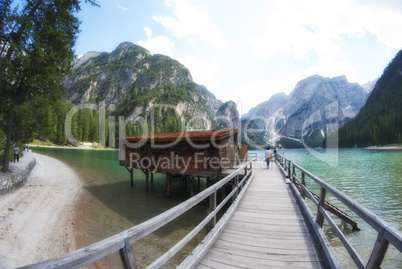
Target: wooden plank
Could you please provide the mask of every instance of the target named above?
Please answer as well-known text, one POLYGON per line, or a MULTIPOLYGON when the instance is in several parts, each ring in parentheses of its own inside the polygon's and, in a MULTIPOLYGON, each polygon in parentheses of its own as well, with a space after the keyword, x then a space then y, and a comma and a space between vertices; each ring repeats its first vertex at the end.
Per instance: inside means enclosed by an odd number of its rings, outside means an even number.
POLYGON ((199 265, 216 268, 275 268, 289 267, 296 268, 326 268, 317 243, 311 233, 310 226, 306 223, 300 210, 296 205, 296 201, 278 169, 263 170, 259 169, 253 169, 254 179, 225 229, 201 261, 199 265))
MULTIPOLYGON (((215 268, 324 268, 323 262, 311 261, 294 261, 293 259, 281 260, 276 257, 271 257, 266 259, 262 259, 254 257, 240 256, 220 251, 216 251, 212 252, 209 252, 206 258, 210 263, 215 262, 214 264, 215 268)), ((201 264, 209 264, 206 262, 202 261, 201 264)))
POLYGON ((258 259, 262 258, 267 259, 273 259, 279 261, 288 261, 290 258, 292 261, 315 262, 313 261, 323 262, 322 258, 317 255, 315 248, 311 248, 306 251, 305 249, 296 250, 294 249, 289 249, 287 252, 286 249, 280 248, 264 247, 248 245, 241 245, 241 249, 235 242, 230 244, 226 242, 218 241, 211 250, 214 252, 219 252, 217 251, 226 252, 237 256, 240 258, 244 256, 258 259))
MULTIPOLYGON (((192 268, 199 263, 199 262, 205 255, 205 253, 215 241, 219 235, 224 229, 226 226, 228 221, 234 213, 238 207, 240 201, 246 192, 249 186, 253 179, 253 176, 252 175, 244 186, 243 189, 238 196, 238 198, 229 208, 226 213, 222 216, 217 225, 205 238, 196 248, 177 268, 192 268)), ((231 198, 228 196, 226 199, 231 198)))
POLYGON ((225 228, 225 232, 230 232, 231 235, 250 236, 257 236, 261 238, 270 238, 268 239, 278 238, 282 240, 289 240, 298 239, 299 237, 303 238, 310 240, 314 240, 308 235, 310 234, 300 233, 289 233, 289 237, 285 237, 281 234, 276 231, 268 230, 262 232, 259 230, 255 230, 249 229, 251 230, 238 229, 234 229, 230 227, 225 228))
POLYGON ((268 220, 272 219, 281 220, 285 220, 289 221, 291 220, 296 221, 294 220, 299 220, 302 215, 298 214, 292 214, 289 212, 284 212, 282 215, 281 212, 277 210, 264 212, 266 214, 262 215, 257 211, 245 210, 241 210, 237 215, 238 217, 249 218, 261 218, 262 220, 266 219, 268 220))
POLYGON ((253 223, 269 224, 270 223, 282 223, 285 225, 299 225, 305 222, 303 220, 300 215, 293 215, 288 213, 285 215, 281 215, 277 213, 265 214, 260 214, 253 212, 247 211, 243 211, 243 209, 240 213, 233 217, 233 221, 234 220, 241 222, 247 222, 251 220, 249 219, 253 220, 253 223))
POLYGON ((315 244, 315 239, 308 236, 289 237, 283 237, 283 235, 261 236, 246 234, 241 235, 225 231, 221 234, 220 239, 216 244, 222 243, 223 244, 231 244, 231 243, 244 246, 257 246, 260 248, 264 247, 276 249, 280 250, 284 250, 289 253, 291 249, 292 250, 304 250, 315 249, 314 242, 315 244))

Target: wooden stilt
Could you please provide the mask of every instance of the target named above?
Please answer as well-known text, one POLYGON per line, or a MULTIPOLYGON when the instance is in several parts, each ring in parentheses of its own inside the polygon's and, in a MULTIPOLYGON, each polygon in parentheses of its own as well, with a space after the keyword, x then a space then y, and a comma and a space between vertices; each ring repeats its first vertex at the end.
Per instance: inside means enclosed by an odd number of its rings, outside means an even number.
POLYGON ((207 182, 207 188, 211 186, 210 185, 211 177, 208 177, 206 178, 207 182))
POLYGON ((221 201, 225 199, 226 195, 226 190, 227 186, 226 183, 223 187, 222 185, 221 192, 221 201))
POLYGON ((149 189, 149 172, 147 169, 146 174, 146 190, 148 193, 149 189))
POLYGON ((129 168, 129 166, 125 166, 126 169, 130 174, 131 187, 133 187, 133 168, 129 168))
POLYGON ((166 195, 169 196, 170 196, 171 186, 171 182, 172 174, 170 173, 166 173, 166 195))
POLYGON ((185 174, 183 177, 183 183, 184 193, 186 193, 187 189, 187 177, 185 174))
POLYGON ((190 186, 190 194, 192 198, 194 195, 194 189, 195 181, 193 176, 189 176, 190 186))

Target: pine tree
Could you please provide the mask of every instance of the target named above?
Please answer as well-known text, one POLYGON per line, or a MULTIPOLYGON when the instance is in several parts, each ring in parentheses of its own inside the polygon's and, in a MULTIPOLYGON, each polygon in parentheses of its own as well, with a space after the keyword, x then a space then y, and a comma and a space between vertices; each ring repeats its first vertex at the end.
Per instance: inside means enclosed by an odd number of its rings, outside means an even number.
MULTIPOLYGON (((74 56, 73 48, 78 30, 79 21, 75 16, 80 9, 79 1, 73 0, 31 0, 19 1, 23 9, 12 9, 17 1, 3 0, 0 4, 0 83, 0 96, 2 96, 2 103, 0 109, 0 115, 7 137, 5 151, 8 152, 10 147, 12 138, 28 139, 32 134, 34 129, 38 127, 33 125, 43 122, 35 120, 40 118, 39 112, 44 112, 45 109, 34 111, 34 107, 51 105, 63 95, 63 89, 60 84, 71 67, 71 62, 74 56), (23 121, 25 129, 17 128, 23 121)), ((9 155, 5 154, 2 171, 9 171, 9 155)), ((93 0, 89 0, 93 4, 93 0)))

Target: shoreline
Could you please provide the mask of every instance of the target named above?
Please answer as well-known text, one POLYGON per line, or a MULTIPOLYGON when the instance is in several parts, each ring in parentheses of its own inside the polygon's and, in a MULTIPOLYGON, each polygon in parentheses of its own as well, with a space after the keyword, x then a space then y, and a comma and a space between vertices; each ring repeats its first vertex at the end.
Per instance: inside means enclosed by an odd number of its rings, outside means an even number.
POLYGON ((36 165, 31 172, 25 185, 13 191, 0 196, 0 269, 13 268, 35 263, 61 255, 76 249, 75 225, 79 203, 83 190, 83 185, 75 171, 61 161, 47 156, 35 153, 36 165))
POLYGON ((369 150, 402 150, 402 146, 394 146, 391 145, 387 146, 372 146, 364 148, 364 149, 369 150))
POLYGON ((118 148, 111 148, 107 147, 101 148, 102 147, 97 148, 86 146, 75 147, 73 146, 63 146, 55 145, 51 146, 41 145, 33 144, 29 144, 29 147, 42 148, 52 148, 69 149, 76 149, 93 150, 118 150, 118 148))

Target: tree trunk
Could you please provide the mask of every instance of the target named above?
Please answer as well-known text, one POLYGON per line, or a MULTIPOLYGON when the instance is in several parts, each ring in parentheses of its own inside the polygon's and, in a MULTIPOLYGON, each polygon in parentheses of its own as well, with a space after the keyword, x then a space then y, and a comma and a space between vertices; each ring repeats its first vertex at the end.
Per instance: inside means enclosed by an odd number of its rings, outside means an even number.
POLYGON ((4 154, 3 165, 2 171, 4 172, 8 172, 9 170, 9 160, 10 162, 9 153, 11 143, 12 129, 12 128, 14 117, 14 112, 11 108, 10 115, 10 117, 8 123, 6 137, 6 142, 4 154))

